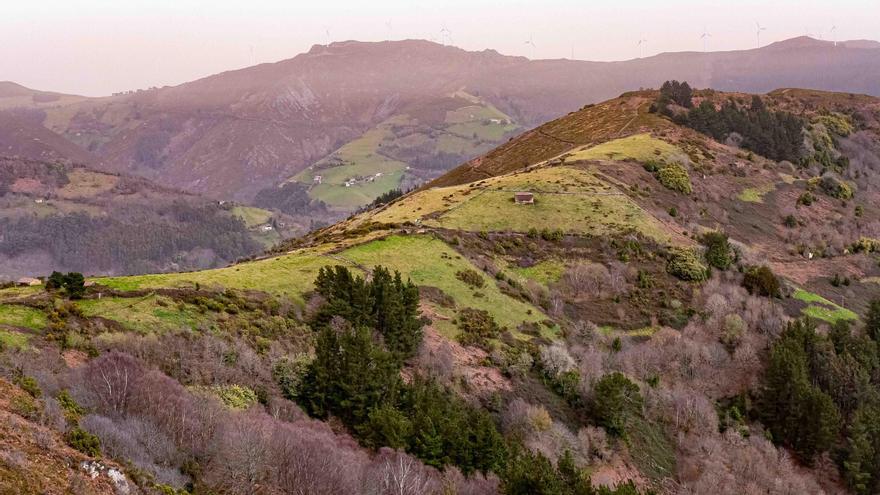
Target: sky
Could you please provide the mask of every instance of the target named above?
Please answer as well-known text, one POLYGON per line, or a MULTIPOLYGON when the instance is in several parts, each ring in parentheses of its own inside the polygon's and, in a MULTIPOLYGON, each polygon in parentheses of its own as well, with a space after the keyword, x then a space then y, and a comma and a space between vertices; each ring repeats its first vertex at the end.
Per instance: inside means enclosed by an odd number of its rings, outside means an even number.
POLYGON ((491 48, 505 54, 539 58, 569 58, 604 61, 629 59, 669 51, 703 50, 702 33, 708 32, 708 50, 753 49, 757 44, 756 21, 766 28, 760 34, 761 45, 806 34, 827 39, 880 39, 880 0, 766 1, 621 0, 607 1, 579 0, 510 1, 472 0, 433 1, 375 0, 365 1, 233 0, 0 0, 0 81, 9 80, 36 89, 95 96, 136 89, 177 84, 227 70, 291 58, 317 44, 343 40, 430 39, 471 50, 491 48))

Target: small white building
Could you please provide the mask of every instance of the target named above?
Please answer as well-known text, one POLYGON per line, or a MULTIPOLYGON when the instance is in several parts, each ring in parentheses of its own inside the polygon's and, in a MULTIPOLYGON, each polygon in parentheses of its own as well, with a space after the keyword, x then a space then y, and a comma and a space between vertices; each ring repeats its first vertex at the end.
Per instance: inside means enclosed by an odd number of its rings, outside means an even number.
POLYGON ((323 179, 321 175, 316 175, 315 177, 314 175, 313 182, 315 184, 322 184, 322 181, 323 179))
POLYGON ((42 281, 38 279, 29 277, 23 277, 17 280, 17 285, 22 286, 37 286, 42 285, 42 281))

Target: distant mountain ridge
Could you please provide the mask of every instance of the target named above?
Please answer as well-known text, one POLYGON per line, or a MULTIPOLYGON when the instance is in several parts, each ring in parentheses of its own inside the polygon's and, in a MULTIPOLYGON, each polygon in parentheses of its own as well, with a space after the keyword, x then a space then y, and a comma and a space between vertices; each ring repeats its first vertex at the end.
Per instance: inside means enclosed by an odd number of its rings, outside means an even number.
MULTIPOLYGON (((174 87, 168 87, 103 98, 86 98, 35 92, 29 97, 21 86, 0 85, 0 108, 30 108, 43 126, 97 157, 103 170, 142 175, 164 184, 215 197, 251 201, 258 192, 284 182, 392 118, 413 119, 423 136, 445 121, 451 95, 463 91, 504 113, 517 126, 530 128, 592 102, 602 101, 639 87, 656 87, 666 79, 688 80, 695 87, 761 93, 785 86, 880 95, 880 43, 865 40, 833 42, 800 37, 756 49, 721 52, 679 52, 619 62, 536 60, 502 55, 493 50, 474 52, 421 40, 369 42, 348 41, 316 46, 294 58, 214 75, 174 87)), ((479 138, 479 145, 451 147, 461 163, 504 141, 508 135, 493 133, 493 139, 479 138)), ((447 148, 433 141, 422 152, 434 156, 447 148)), ((398 177, 403 185, 409 176, 407 172, 398 177)), ((399 136, 394 136, 390 143, 397 146, 399 136)))

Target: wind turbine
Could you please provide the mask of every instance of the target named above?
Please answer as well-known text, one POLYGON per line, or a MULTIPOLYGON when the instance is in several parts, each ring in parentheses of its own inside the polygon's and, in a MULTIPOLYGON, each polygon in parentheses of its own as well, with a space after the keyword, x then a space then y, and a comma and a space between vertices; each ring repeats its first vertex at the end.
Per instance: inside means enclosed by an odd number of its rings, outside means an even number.
POLYGON ((755 21, 756 27, 756 38, 757 46, 759 49, 761 45, 760 40, 760 36, 761 32, 766 30, 766 27, 762 27, 758 21, 755 21))
POLYGON ((533 41, 533 37, 531 34, 530 37, 526 42, 525 40, 525 44, 531 46, 532 55, 532 59, 534 59, 536 46, 535 45, 533 41))
POLYGON ((386 26, 388 34, 388 40, 391 40, 392 38, 392 22, 390 19, 386 22, 386 26))
POLYGON ((452 44, 451 37, 451 31, 447 29, 446 25, 443 24, 440 31, 440 35, 441 43, 445 45, 449 45, 452 44))
POLYGON ((837 28, 837 26, 833 24, 830 29, 830 36, 831 40, 834 44, 835 48, 837 45, 837 40, 836 42, 835 32, 837 28))
POLYGON ((637 46, 639 50, 639 58, 643 58, 643 52, 647 47, 648 40, 644 37, 642 37, 644 36, 640 37, 637 43, 637 46))
POLYGON ((331 42, 331 35, 329 26, 324 26, 326 38, 327 38, 327 44, 329 45, 331 42))
POLYGON ((707 47, 708 39, 712 36, 707 30, 705 26, 704 25, 704 30, 701 36, 700 37, 703 43, 703 53, 707 52, 707 47))

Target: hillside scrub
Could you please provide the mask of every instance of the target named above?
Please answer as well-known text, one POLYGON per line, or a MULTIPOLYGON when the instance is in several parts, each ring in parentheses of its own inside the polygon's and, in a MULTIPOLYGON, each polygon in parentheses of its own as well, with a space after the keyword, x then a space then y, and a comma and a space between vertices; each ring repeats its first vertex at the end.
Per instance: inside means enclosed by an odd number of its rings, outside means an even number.
POLYGON ((812 190, 819 189, 827 195, 837 199, 847 200, 853 198, 854 192, 851 186, 845 182, 831 175, 825 175, 821 177, 814 177, 808 181, 808 187, 812 190))
POLYGON ((767 297, 780 297, 781 293, 781 285, 778 279, 771 269, 765 265, 749 267, 745 272, 742 284, 751 294, 767 297))
POLYGON ((707 247, 704 256, 709 265, 720 270, 724 270, 728 269, 735 259, 735 254, 728 240, 728 236, 724 233, 719 231, 713 231, 703 234, 700 238, 700 242, 707 247))
POLYGON ((707 267, 703 263, 700 258, 693 250, 685 248, 675 248, 670 251, 667 261, 666 268, 667 272, 672 275, 686 281, 704 281, 707 277, 707 267))
POLYGON ((693 188, 688 173, 685 167, 678 163, 670 163, 659 167, 655 173, 658 180, 663 186, 671 190, 687 194, 692 194, 693 188))
POLYGON ((461 331, 457 339, 464 345, 471 345, 485 348, 489 347, 489 341, 498 337, 502 331, 502 329, 487 311, 471 308, 463 308, 459 313, 454 323, 461 331))

